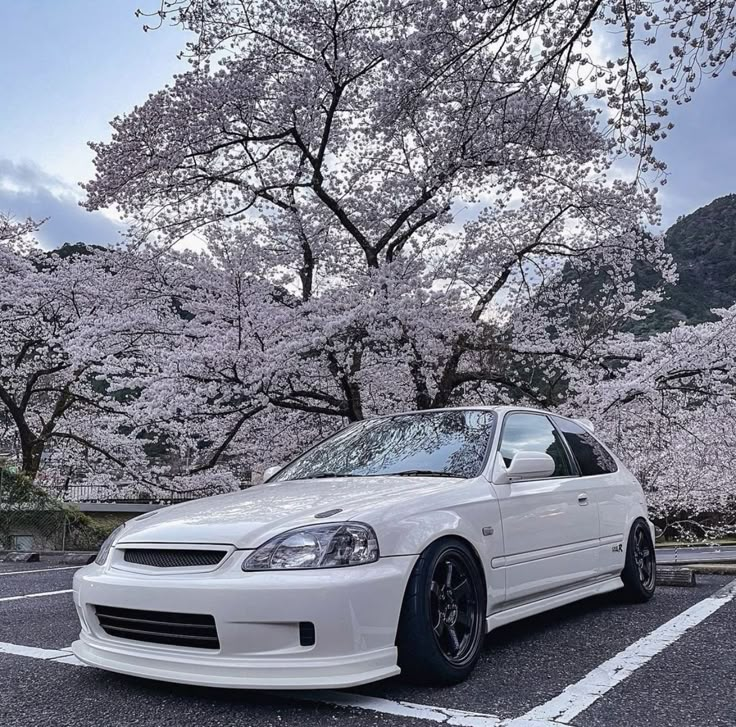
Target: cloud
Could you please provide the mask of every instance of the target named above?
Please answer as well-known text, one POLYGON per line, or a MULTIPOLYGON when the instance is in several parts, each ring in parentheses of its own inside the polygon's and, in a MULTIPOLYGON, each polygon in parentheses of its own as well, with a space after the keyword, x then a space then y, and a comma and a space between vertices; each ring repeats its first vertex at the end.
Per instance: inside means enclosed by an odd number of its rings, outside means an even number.
POLYGON ((16 218, 32 217, 37 220, 48 219, 36 235, 44 248, 56 248, 67 242, 82 242, 94 244, 110 244, 120 241, 120 233, 125 231, 125 223, 115 220, 101 212, 88 212, 79 206, 80 195, 75 188, 59 178, 49 174, 33 162, 17 162, 0 158, 0 212, 16 218))

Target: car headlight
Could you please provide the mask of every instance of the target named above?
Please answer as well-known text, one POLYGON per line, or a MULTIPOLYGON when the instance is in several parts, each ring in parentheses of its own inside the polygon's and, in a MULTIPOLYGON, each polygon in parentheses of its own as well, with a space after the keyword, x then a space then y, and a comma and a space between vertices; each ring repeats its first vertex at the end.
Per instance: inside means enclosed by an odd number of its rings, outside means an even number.
POLYGON ((328 568, 349 566, 375 562, 379 557, 379 548, 375 533, 370 526, 360 523, 347 522, 315 525, 291 530, 273 538, 257 549, 243 562, 242 570, 247 571, 300 569, 328 568))
POLYGON ((103 543, 94 561, 98 565, 105 565, 112 547, 121 534, 125 526, 125 523, 123 523, 112 531, 112 532, 103 543))

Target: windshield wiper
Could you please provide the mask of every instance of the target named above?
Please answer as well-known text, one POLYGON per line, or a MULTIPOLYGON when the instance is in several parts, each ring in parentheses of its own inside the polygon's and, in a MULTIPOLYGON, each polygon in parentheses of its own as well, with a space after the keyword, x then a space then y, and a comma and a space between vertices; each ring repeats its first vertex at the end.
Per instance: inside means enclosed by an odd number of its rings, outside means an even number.
POLYGON ((360 474, 348 473, 324 472, 320 472, 299 477, 292 478, 292 481, 314 479, 329 478, 352 477, 370 477, 393 476, 421 476, 446 477, 466 479, 465 475, 446 472, 433 470, 424 470, 416 469, 396 472, 360 474))
POLYGON ((464 475, 441 471, 431 470, 424 470, 417 469, 411 470, 385 473, 385 475, 392 476, 435 476, 461 478, 465 479, 464 475))
POLYGON ((320 472, 316 473, 295 478, 293 478, 294 480, 317 479, 324 478, 347 477, 352 477, 357 476, 349 473, 324 472, 320 472))

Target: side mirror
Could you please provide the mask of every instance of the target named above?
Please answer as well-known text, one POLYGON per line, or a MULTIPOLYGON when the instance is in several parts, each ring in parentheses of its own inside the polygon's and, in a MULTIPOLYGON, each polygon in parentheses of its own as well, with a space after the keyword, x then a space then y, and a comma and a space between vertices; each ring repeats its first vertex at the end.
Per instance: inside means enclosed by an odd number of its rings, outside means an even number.
POLYGON ((282 469, 282 465, 275 465, 266 468, 263 473, 262 483, 267 483, 274 475, 282 469))
POLYGON ((551 476, 555 470, 555 463, 552 457, 544 452, 523 451, 516 453, 507 469, 506 474, 511 481, 523 479, 539 479, 551 476))

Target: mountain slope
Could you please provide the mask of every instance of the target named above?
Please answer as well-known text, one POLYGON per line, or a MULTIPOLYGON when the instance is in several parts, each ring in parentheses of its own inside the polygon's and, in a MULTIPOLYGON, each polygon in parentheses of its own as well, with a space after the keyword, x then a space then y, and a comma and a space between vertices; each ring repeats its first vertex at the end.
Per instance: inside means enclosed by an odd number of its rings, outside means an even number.
MULTIPOLYGON (((688 215, 680 218, 665 234, 666 249, 673 257, 679 276, 678 284, 667 286, 664 298, 645 320, 629 322, 625 329, 642 337, 669 330, 682 321, 692 325, 716 319, 709 310, 713 308, 728 307, 736 303, 736 193, 718 199, 688 215)), ((661 284, 661 275, 646 262, 642 261, 634 267, 634 283, 638 290, 655 288, 661 284)), ((580 297, 584 300, 597 300, 601 293, 601 286, 609 279, 604 274, 580 280, 580 297)), ((571 266, 565 266, 561 278, 578 278, 571 266)))
POLYGON ((647 326, 652 331, 669 329, 680 321, 695 324, 714 319, 709 309, 716 307, 727 307, 736 302, 736 193, 717 199, 692 213, 679 219, 666 233, 666 248, 675 260, 679 276, 679 282, 667 291, 667 298, 658 305, 647 326))

